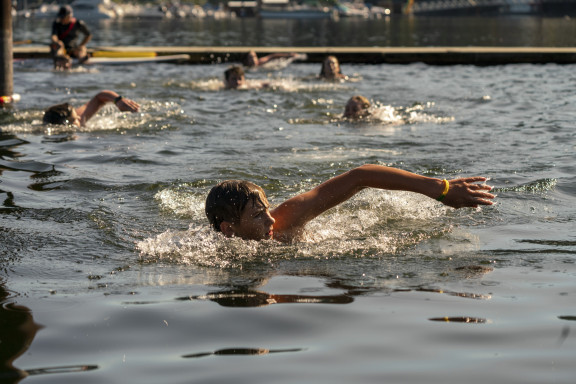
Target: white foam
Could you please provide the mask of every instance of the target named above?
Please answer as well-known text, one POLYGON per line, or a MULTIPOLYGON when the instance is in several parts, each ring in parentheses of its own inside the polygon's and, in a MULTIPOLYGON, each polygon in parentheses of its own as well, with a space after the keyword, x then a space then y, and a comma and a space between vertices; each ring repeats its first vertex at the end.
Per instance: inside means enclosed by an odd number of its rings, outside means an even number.
POLYGON ((303 236, 298 242, 286 245, 273 241, 246 241, 236 238, 227 238, 211 229, 203 213, 203 198, 197 195, 187 196, 185 192, 167 189, 157 193, 156 197, 163 208, 171 213, 191 218, 192 223, 187 231, 176 231, 169 229, 156 236, 142 240, 136 244, 142 260, 146 262, 159 261, 224 268, 240 268, 246 262, 274 263, 287 258, 317 258, 322 259, 347 255, 357 257, 372 257, 384 254, 395 253, 399 249, 421 243, 443 231, 449 231, 451 226, 442 219, 447 209, 432 200, 413 193, 391 191, 365 190, 349 201, 325 213, 309 223, 303 236))

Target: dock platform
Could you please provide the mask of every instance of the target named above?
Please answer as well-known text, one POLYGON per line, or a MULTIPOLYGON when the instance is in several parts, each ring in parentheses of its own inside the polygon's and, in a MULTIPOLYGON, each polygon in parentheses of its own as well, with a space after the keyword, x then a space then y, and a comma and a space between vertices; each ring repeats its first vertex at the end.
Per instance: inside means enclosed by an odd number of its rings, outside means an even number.
MULTIPOLYGON (((253 50, 260 56, 275 52, 294 52, 307 54, 307 62, 319 63, 328 55, 336 55, 341 63, 376 64, 407 64, 420 62, 432 65, 476 65, 481 66, 515 64, 544 64, 548 63, 565 64, 571 64, 576 63, 576 48, 564 47, 255 47, 199 46, 195 47, 175 46, 162 47, 138 46, 100 46, 89 48, 90 52, 99 51, 124 52, 128 56, 137 52, 150 52, 160 56, 165 55, 188 54, 190 59, 179 63, 190 64, 241 63, 248 52, 253 50)), ((48 46, 13 46, 14 59, 45 58, 50 58, 48 46)))

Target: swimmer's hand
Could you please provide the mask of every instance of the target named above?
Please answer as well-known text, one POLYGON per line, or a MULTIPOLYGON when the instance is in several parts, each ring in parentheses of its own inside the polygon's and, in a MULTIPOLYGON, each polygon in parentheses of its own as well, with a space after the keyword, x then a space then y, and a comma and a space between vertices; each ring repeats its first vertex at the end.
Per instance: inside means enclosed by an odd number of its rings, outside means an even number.
POLYGON ((309 59, 308 58, 307 54, 297 53, 293 53, 292 52, 291 57, 295 60, 305 61, 309 59))
POLYGON ((477 184, 488 179, 484 177, 468 177, 451 180, 449 180, 449 189, 447 194, 443 200, 442 198, 442 203, 453 208, 472 207, 476 208, 480 205, 491 205, 495 203, 492 201, 496 196, 485 191, 491 191, 494 187, 484 184, 477 184))
POLYGON ((116 104, 117 108, 121 111, 133 112, 138 112, 140 108, 140 105, 134 101, 130 99, 125 98, 121 98, 116 104))

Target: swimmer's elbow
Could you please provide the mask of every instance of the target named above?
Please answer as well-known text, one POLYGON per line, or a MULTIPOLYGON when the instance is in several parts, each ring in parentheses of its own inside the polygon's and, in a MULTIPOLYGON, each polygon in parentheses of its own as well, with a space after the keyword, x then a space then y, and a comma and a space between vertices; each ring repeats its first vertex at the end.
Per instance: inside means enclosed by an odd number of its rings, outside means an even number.
POLYGON ((374 179, 374 175, 375 167, 381 167, 376 165, 370 164, 364 164, 347 172, 348 178, 350 178, 349 185, 353 187, 358 192, 366 188, 370 187, 371 183, 374 179))

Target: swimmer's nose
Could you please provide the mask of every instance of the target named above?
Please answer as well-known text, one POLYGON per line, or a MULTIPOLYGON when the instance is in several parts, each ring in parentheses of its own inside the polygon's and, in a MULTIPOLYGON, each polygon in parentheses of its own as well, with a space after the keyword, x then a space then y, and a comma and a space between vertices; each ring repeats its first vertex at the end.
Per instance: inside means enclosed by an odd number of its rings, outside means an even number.
POLYGON ((268 213, 268 220, 270 223, 270 225, 273 225, 275 222, 275 220, 269 212, 268 213))

